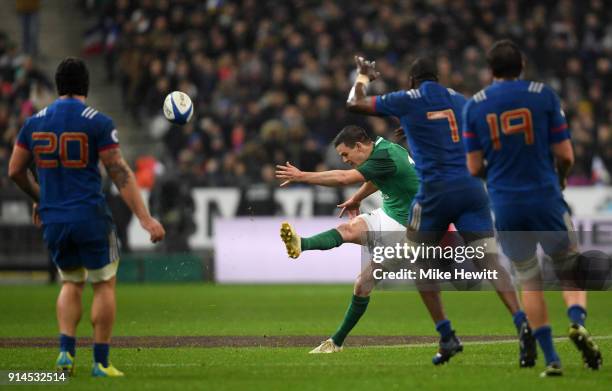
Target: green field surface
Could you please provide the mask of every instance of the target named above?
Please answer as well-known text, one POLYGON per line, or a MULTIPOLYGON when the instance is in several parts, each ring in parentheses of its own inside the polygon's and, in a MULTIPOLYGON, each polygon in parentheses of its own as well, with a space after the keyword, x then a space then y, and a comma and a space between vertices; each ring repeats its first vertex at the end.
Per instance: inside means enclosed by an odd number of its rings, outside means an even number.
MULTIPOLYGON (((565 371, 563 378, 540 379, 537 374, 543 369, 542 359, 534 369, 518 369, 517 347, 515 342, 465 342, 465 351, 443 367, 434 367, 430 360, 436 349, 432 344, 378 347, 352 347, 350 335, 344 352, 330 355, 307 355, 309 348, 296 347, 280 348, 111 348, 111 361, 127 375, 121 379, 90 379, 91 349, 80 348, 77 355, 77 376, 61 387, 72 389, 108 388, 135 389, 289 390, 436 390, 440 389, 471 390, 544 390, 563 389, 612 390, 612 367, 606 365, 612 349, 612 292, 594 292, 589 295, 589 314, 587 325, 596 337, 604 355, 604 367, 595 373, 582 368, 577 350, 563 337, 557 343, 565 371)), ((244 336, 305 335, 329 335, 336 329, 350 300, 352 287, 345 285, 287 285, 219 286, 202 284, 118 285, 118 313, 115 336, 159 336, 240 335, 244 336)), ((57 336, 54 305, 59 286, 0 286, 0 338, 30 337, 57 336)), ((368 311, 354 331, 353 335, 436 335, 432 324, 416 292, 383 291, 374 293, 368 311)), ((447 311, 459 335, 513 335, 514 329, 510 317, 493 292, 444 292, 447 311)), ((0 352, 0 370, 51 370, 57 353, 55 348, 2 348, 0 352)), ((547 293, 552 326, 556 336, 564 337, 568 323, 560 292, 547 293)), ((79 330, 79 336, 89 336, 92 331, 86 311, 79 330)), ((39 386, 22 386, 18 389, 40 389, 39 386)), ((87 288, 86 302, 91 298, 91 288, 87 288)))

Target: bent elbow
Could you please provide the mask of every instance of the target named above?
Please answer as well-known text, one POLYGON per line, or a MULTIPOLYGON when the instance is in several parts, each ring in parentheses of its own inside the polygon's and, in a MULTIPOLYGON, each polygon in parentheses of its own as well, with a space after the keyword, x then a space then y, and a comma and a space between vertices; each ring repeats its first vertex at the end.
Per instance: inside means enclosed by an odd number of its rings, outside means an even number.
POLYGON ((482 167, 482 165, 480 164, 472 164, 474 163, 466 165, 471 176, 478 177, 481 175, 482 167))
POLYGON ((20 171, 18 170, 14 167, 10 165, 9 164, 8 172, 8 176, 11 180, 15 181, 19 175, 20 171))

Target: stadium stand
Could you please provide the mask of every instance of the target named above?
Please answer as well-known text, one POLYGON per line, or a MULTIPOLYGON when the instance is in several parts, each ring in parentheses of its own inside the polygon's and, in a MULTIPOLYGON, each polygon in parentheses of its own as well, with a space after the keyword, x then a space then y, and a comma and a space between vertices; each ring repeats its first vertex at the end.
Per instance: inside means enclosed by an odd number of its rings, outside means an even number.
POLYGON ((236 1, 127 1, 105 2, 98 28, 103 34, 108 77, 122 88, 126 108, 165 143, 167 156, 161 160, 166 165, 180 165, 189 171, 195 186, 220 186, 270 181, 271 164, 289 160, 308 170, 337 165, 338 161, 325 149, 333 134, 344 124, 351 122, 369 126, 375 133, 385 134, 390 125, 379 119, 365 120, 347 113, 344 104, 354 68, 353 55, 359 53, 376 60, 383 78, 372 86, 376 93, 407 87, 407 66, 416 55, 436 55, 442 82, 470 96, 491 80, 484 63, 484 51, 498 37, 511 37, 523 47, 528 59, 526 77, 546 82, 562 95, 575 141, 577 160, 570 185, 586 185, 608 182, 612 164, 612 139, 610 125, 612 113, 612 37, 611 8, 602 0, 580 1, 449 1, 362 2, 348 6, 342 2, 328 1, 312 3, 297 1, 276 2, 236 1), (168 129, 158 118, 164 94, 176 89, 184 91, 195 99, 196 117, 187 127, 168 129))

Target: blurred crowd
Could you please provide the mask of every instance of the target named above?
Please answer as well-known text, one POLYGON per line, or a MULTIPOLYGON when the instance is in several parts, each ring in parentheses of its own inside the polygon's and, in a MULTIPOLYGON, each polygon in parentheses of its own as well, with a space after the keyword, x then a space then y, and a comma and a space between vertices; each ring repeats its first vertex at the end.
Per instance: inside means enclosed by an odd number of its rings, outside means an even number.
MULTIPOLYGON (((229 186, 275 185, 273 164, 289 161, 305 170, 343 167, 329 143, 340 128, 352 123, 364 126, 374 134, 389 135, 397 125, 393 120, 349 114, 344 106, 355 72, 353 56, 357 53, 375 60, 382 77, 370 86, 372 94, 408 88, 407 67, 418 54, 436 56, 441 82, 469 96, 491 82, 483 55, 495 39, 508 36, 519 43, 527 55, 526 78, 544 81, 559 92, 571 127, 577 160, 569 185, 609 184, 612 170, 612 4, 610 0, 561 1, 543 0, 522 1, 488 0, 320 1, 289 1, 101 0, 89 3, 92 15, 99 15, 99 21, 91 30, 100 37, 98 50, 104 53, 108 81, 120 86, 126 109, 152 136, 164 144, 165 155, 137 160, 137 174, 142 185, 152 188, 177 178, 191 186, 229 186), (166 93, 178 89, 192 96, 196 115, 188 125, 176 128, 162 119, 161 106, 166 93)), ((5 170, 13 140, 24 119, 53 99, 53 87, 48 77, 38 70, 31 58, 0 32, 0 169, 5 170)), ((0 176, 0 187, 7 182, 6 176, 0 176)))
POLYGON ((16 135, 26 119, 38 110, 52 102, 55 98, 54 86, 48 76, 36 66, 30 55, 22 54, 17 44, 5 33, 0 30, 0 172, 0 188, 16 190, 13 186, 8 186, 9 179, 6 174, 8 170, 8 160, 10 156, 16 135))
POLYGON ((454 0, 354 1, 261 1, 119 0, 107 2, 100 26, 105 30, 107 77, 120 83, 128 110, 166 144, 167 161, 197 185, 223 186, 273 182, 273 164, 289 160, 306 171, 338 166, 339 162, 327 145, 337 131, 350 122, 363 125, 376 134, 387 134, 397 125, 387 120, 350 115, 343 107, 354 76, 354 54, 360 54, 375 60, 383 77, 371 85, 372 94, 408 88, 407 68, 416 55, 436 55, 441 82, 470 96, 491 81, 483 55, 495 39, 508 36, 521 45, 527 56, 526 78, 547 82, 560 93, 574 137, 577 161, 570 183, 580 185, 608 182, 612 164, 612 5, 609 0, 561 1, 454 0), (170 128, 160 117, 163 98, 172 90, 181 90, 193 97, 196 115, 188 126, 170 128))

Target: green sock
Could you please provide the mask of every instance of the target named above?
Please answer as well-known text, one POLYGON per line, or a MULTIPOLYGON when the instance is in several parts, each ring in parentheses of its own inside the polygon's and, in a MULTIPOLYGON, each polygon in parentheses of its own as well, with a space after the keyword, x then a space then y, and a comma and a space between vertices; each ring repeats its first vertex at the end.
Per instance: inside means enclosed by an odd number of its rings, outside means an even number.
POLYGON ((313 236, 305 238, 301 238, 301 251, 310 250, 326 250, 334 248, 343 244, 343 240, 339 232, 336 229, 332 229, 313 236))
POLYGON ((342 346, 345 339, 357 323, 366 310, 370 299, 370 297, 360 297, 353 294, 351 302, 340 327, 331 338, 337 346, 342 346))

